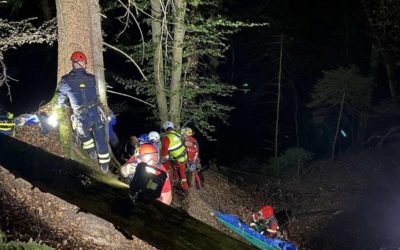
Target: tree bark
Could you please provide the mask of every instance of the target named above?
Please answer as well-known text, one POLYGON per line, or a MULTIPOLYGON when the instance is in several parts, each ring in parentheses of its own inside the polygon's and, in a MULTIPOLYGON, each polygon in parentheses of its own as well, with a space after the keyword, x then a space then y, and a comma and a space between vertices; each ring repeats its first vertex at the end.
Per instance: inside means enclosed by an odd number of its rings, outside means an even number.
POLYGON ((398 95, 397 86, 397 82, 395 76, 395 64, 391 63, 390 60, 389 60, 384 57, 385 62, 384 63, 386 69, 388 81, 390 92, 392 98, 396 98, 398 95))
MULTIPOLYGON (((72 67, 70 60, 70 55, 75 51, 82 51, 88 58, 87 71, 92 73, 96 76, 99 99, 105 107, 107 107, 106 86, 104 72, 104 66, 102 50, 102 38, 100 14, 100 9, 98 0, 88 0, 84 1, 68 0, 56 0, 58 35, 58 67, 57 78, 59 83, 62 76, 70 71, 72 67)), ((81 159, 81 155, 76 155, 75 151, 80 150, 72 144, 72 131, 70 123, 70 111, 65 111, 60 122, 59 131, 64 153, 74 159, 88 164, 94 166, 95 164, 90 161, 85 161, 81 159)))
POLYGON ((0 154, 0 164, 16 176, 24 179, 42 190, 53 194, 68 202, 77 206, 82 210, 91 213, 112 223, 118 228, 147 242, 161 249, 254 249, 254 248, 229 236, 190 216, 185 212, 165 205, 159 202, 146 200, 137 200, 134 204, 129 197, 129 190, 126 184, 88 168, 74 161, 62 158, 8 136, 0 135, 0 150, 8 154, 0 154))
POLYGON ((58 35, 58 71, 57 78, 60 81, 62 75, 68 73, 71 69, 70 55, 75 51, 82 51, 87 56, 88 60, 87 70, 95 75, 97 80, 97 87, 99 92, 100 100, 106 105, 104 69, 104 65, 102 51, 102 41, 100 15, 100 9, 98 0, 77 1, 75 0, 56 0, 58 35))
POLYGON ((278 151, 279 147, 278 142, 279 129, 280 109, 281 90, 282 70, 283 49, 283 34, 281 34, 280 49, 279 65, 278 80, 278 85, 277 102, 276 115, 275 134, 275 148, 274 152, 275 154, 275 158, 279 157, 278 156, 278 151))
POLYGON ((344 105, 345 97, 346 94, 347 93, 343 92, 342 100, 339 114, 338 119, 337 126, 335 134, 334 141, 332 146, 331 157, 331 162, 333 162, 335 157, 335 152, 336 144, 340 127, 340 126, 342 115, 344 105))
POLYGON ((170 103, 170 115, 171 121, 175 124, 179 126, 181 119, 180 113, 181 91, 182 63, 183 59, 183 43, 185 34, 185 30, 184 23, 186 11, 186 0, 174 0, 176 10, 175 15, 176 15, 175 22, 173 30, 174 39, 173 43, 172 60, 171 84, 170 103))
POLYGON ((51 9, 49 4, 49 0, 40 0, 40 5, 42 10, 43 16, 45 20, 50 20, 52 17, 51 9))
POLYGON ((152 36, 152 40, 154 48, 153 61, 153 73, 155 81, 156 96, 158 107, 159 114, 159 118, 162 123, 168 120, 168 110, 166 90, 165 86, 165 82, 163 56, 162 37, 161 33, 162 29, 162 25, 161 20, 164 17, 162 16, 161 1, 159 0, 151 0, 151 13, 154 18, 151 20, 152 36))

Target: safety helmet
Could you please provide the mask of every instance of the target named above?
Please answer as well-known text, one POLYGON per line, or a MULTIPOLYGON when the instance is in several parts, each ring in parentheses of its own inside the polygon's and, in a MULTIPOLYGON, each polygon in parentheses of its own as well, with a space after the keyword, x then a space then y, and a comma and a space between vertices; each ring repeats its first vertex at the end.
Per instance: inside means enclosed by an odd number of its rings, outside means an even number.
POLYGON ((138 151, 138 158, 140 162, 143 162, 151 166, 153 166, 159 162, 159 154, 157 150, 152 144, 148 143, 147 143, 139 146, 138 151))
POLYGON ((181 130, 181 135, 185 137, 188 137, 193 136, 193 130, 191 128, 187 127, 183 127, 181 130))
POLYGON ((85 54, 83 52, 79 51, 76 51, 72 53, 71 57, 71 61, 75 62, 80 61, 82 61, 86 63, 87 62, 87 58, 85 54))
POLYGON ((274 216, 274 208, 273 210, 272 206, 263 206, 257 211, 258 212, 253 214, 253 220, 256 221, 258 219, 268 219, 274 216))
POLYGON ((148 143, 150 142, 148 134, 143 134, 139 136, 138 139, 140 145, 143 144, 148 143))
POLYGON ((159 133, 155 131, 151 131, 148 135, 150 141, 156 142, 160 141, 160 135, 159 133))
POLYGON ((175 128, 173 123, 171 121, 167 121, 165 122, 164 122, 162 127, 163 127, 164 130, 166 130, 170 128, 174 129, 175 128))

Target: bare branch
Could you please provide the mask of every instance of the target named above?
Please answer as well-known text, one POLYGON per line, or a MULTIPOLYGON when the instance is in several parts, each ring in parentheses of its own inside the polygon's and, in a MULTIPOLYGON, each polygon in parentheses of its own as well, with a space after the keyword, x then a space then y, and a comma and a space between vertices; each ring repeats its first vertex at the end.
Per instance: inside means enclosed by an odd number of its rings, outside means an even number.
POLYGON ((147 82, 148 80, 137 63, 135 62, 133 58, 128 55, 128 54, 117 48, 116 47, 109 44, 105 42, 103 42, 104 45, 120 53, 130 60, 135 66, 139 71, 143 78, 143 80, 144 78, 147 82))

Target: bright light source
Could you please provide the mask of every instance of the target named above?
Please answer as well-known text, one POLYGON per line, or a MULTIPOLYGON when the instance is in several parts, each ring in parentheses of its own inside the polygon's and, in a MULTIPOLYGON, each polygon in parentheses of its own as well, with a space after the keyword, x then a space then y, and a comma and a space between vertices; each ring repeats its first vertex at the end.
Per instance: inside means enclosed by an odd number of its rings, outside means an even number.
POLYGON ((156 170, 153 168, 146 166, 146 168, 145 166, 146 172, 154 174, 156 174, 156 170))
POLYGON ((340 131, 343 137, 347 137, 347 135, 345 131, 343 130, 340 131))
POLYGON ((52 127, 54 128, 58 126, 58 118, 56 113, 52 113, 47 119, 47 123, 52 127))

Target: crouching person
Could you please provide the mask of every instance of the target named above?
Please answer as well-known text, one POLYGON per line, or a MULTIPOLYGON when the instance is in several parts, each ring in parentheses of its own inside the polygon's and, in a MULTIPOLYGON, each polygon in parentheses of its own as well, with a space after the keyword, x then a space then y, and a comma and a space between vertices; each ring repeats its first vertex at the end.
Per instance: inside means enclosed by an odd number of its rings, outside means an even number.
POLYGON ((268 237, 273 238, 279 236, 280 234, 278 222, 274 214, 274 212, 272 206, 265 205, 267 206, 262 206, 259 210, 252 215, 253 223, 250 223, 250 226, 258 232, 268 237))
POLYGON ((134 197, 138 196, 144 196, 151 199, 155 199, 167 205, 171 204, 172 198, 171 182, 164 166, 159 161, 159 155, 157 150, 150 142, 139 146, 136 154, 130 158, 126 164, 121 169, 121 175, 128 179, 131 193, 134 197))

